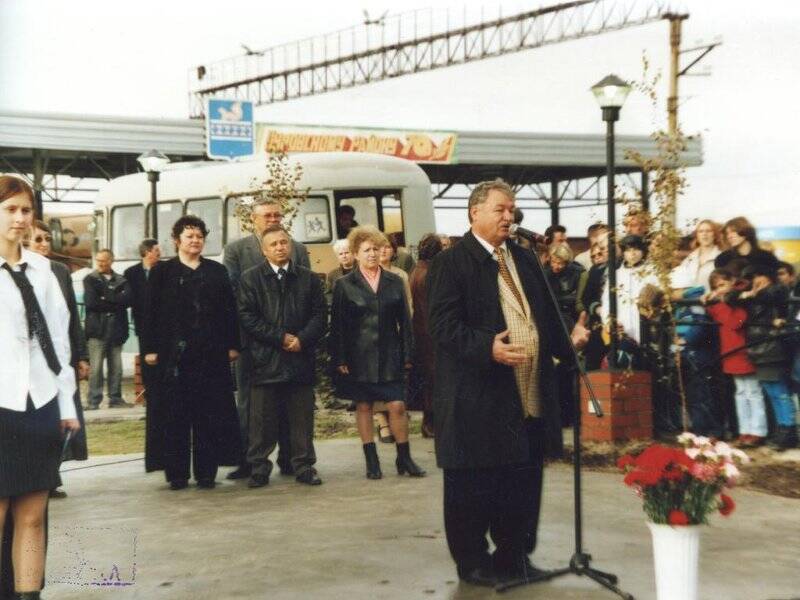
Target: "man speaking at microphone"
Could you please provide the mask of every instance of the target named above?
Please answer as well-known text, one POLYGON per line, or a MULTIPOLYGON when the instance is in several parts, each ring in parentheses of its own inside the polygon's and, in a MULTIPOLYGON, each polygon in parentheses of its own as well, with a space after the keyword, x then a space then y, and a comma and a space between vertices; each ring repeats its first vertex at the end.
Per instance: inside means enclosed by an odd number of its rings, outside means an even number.
MULTIPOLYGON (((535 548, 541 497, 544 456, 559 454, 563 445, 555 387, 553 357, 571 361, 571 350, 545 286, 543 275, 534 255, 509 239, 515 206, 514 192, 508 184, 499 179, 478 184, 469 196, 468 213, 471 228, 458 245, 436 256, 427 278, 430 328, 436 347, 436 376, 434 402, 437 464, 444 469, 444 519, 448 545, 461 580, 476 585, 492 586, 511 580, 535 581, 547 578, 548 573, 535 567, 527 557, 535 548), (497 549, 490 556, 487 533, 497 549)), ((572 333, 572 341, 579 347, 585 344, 589 335, 583 314, 572 333)))

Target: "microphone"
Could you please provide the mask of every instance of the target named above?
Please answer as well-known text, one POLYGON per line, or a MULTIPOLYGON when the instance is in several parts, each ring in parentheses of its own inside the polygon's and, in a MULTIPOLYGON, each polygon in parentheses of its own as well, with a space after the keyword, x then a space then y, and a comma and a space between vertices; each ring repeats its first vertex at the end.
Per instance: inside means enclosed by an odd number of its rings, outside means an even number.
POLYGON ((516 224, 512 224, 509 228, 510 235, 515 235, 523 238, 535 244, 548 244, 547 238, 540 234, 522 227, 516 224))

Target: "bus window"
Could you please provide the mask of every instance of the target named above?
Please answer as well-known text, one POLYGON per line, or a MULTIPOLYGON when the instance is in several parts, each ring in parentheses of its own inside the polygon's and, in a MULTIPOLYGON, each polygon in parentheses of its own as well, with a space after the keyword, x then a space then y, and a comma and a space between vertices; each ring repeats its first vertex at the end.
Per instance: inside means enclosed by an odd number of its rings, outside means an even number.
MULTIPOLYGON (((158 240, 161 250, 161 254, 163 258, 168 258, 176 256, 175 246, 172 240, 172 228, 174 224, 183 214, 183 207, 180 201, 175 200, 171 201, 159 201, 157 206, 158 210, 158 240)), ((152 208, 149 204, 146 213, 146 218, 148 227, 148 231, 151 231, 150 227, 152 208)), ((142 238, 138 241, 141 242, 142 238)))
MULTIPOLYGON (((386 234, 395 233, 404 234, 401 206, 401 193, 397 191, 375 190, 339 190, 334 193, 338 206, 351 206, 355 212, 354 220, 360 225, 372 225, 377 227, 386 234)), ((337 232, 337 237, 344 237, 342 230, 337 232)))
POLYGON ((96 253, 98 250, 107 246, 107 236, 105 215, 104 211, 99 210, 94 212, 94 220, 92 225, 93 231, 93 237, 92 254, 96 253))
POLYGON ((320 243, 332 241, 332 231, 330 219, 329 199, 325 196, 307 196, 304 201, 299 203, 297 211, 290 217, 290 221, 283 224, 290 227, 290 234, 294 240, 306 243, 320 243))
POLYGON ((213 256, 221 254, 223 246, 223 227, 222 202, 221 198, 206 198, 202 199, 191 199, 186 202, 186 214, 195 215, 204 221, 209 232, 206 241, 203 253, 204 255, 213 256))
POLYGON ((225 244, 228 244, 244 237, 248 233, 241 228, 240 222, 235 212, 238 203, 242 201, 246 203, 252 202, 251 196, 236 196, 226 198, 225 205, 226 212, 225 221, 225 244))
POLYGON ((399 193, 392 193, 383 196, 381 200, 381 208, 383 224, 383 230, 387 235, 393 233, 403 233, 404 230, 402 217, 400 197, 399 193))
MULTIPOLYGON (((139 245, 144 238, 145 234, 144 209, 143 205, 122 205, 113 208, 111 214, 111 248, 116 260, 139 260, 139 245)), ((98 241, 103 239, 99 236, 98 241)))

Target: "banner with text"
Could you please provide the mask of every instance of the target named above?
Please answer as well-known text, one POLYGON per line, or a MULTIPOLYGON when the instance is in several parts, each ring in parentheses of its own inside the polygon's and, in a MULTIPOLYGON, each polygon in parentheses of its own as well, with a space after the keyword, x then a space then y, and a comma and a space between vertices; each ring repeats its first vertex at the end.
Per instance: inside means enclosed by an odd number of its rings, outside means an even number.
POLYGON ((450 132, 430 132, 372 129, 274 125, 259 122, 257 126, 257 149, 269 152, 331 152, 335 151, 376 153, 398 157, 422 163, 455 163, 457 134, 450 132))

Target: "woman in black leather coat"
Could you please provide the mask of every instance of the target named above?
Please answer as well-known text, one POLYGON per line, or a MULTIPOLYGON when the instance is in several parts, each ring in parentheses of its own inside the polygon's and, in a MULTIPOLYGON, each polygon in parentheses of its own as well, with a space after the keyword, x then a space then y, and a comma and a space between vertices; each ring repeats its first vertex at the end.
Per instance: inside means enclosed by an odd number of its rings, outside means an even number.
POLYGON ((404 400, 405 392, 404 375, 411 365, 412 347, 412 333, 408 303, 403 283, 400 277, 381 268, 379 262, 379 250, 386 242, 385 237, 376 227, 365 226, 352 229, 347 238, 358 267, 337 281, 334 291, 331 315, 330 342, 331 363, 336 370, 335 377, 337 396, 353 400, 357 406, 357 423, 364 450, 368 479, 380 479, 382 475, 373 436, 373 401, 383 401, 388 409, 390 429, 397 443, 396 466, 399 474, 407 473, 412 476, 421 476, 426 473, 411 459, 408 440, 408 425, 404 400))

